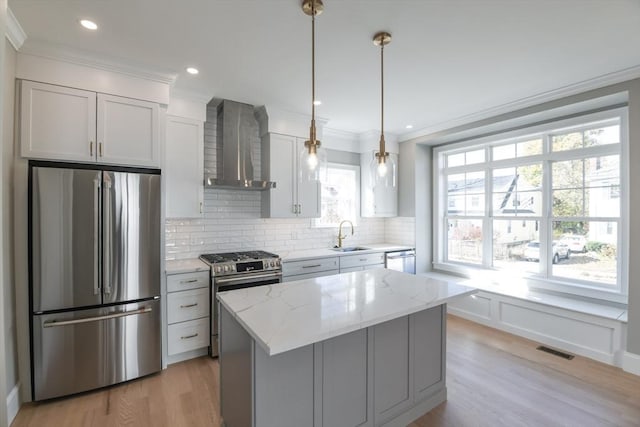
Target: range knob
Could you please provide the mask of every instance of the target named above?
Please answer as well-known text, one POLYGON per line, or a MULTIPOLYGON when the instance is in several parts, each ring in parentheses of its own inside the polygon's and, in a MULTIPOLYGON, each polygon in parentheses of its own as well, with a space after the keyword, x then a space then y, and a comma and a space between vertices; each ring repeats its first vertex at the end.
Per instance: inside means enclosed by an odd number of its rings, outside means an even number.
POLYGON ((281 263, 279 259, 277 260, 276 261, 276 266, 280 266, 281 263))
POLYGON ((275 262, 272 260, 271 262, 270 260, 269 266, 273 268, 275 266, 275 262))
POLYGON ((231 265, 231 269, 232 271, 236 271, 236 267, 235 264, 233 265, 231 265))
POLYGON ((226 265, 222 268, 224 268, 224 272, 229 272, 229 267, 230 266, 226 265))
POLYGON ((220 266, 216 266, 215 268, 215 272, 218 273, 222 272, 221 271, 221 267, 220 266))

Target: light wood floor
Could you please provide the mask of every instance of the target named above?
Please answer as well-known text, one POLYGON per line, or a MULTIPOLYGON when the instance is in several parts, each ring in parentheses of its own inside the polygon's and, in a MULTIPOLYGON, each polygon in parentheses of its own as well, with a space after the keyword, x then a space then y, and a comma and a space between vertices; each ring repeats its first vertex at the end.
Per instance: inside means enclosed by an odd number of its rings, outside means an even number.
MULTIPOLYGON (((541 426, 640 426, 640 378, 610 366, 579 357, 569 361, 536 350, 536 343, 449 315, 447 349, 448 364, 447 373, 448 401, 412 423, 409 427, 541 426)), ((217 361, 205 357, 173 365, 161 373, 139 380, 74 397, 38 404, 27 404, 22 407, 12 426, 16 427, 31 426, 215 426, 219 425, 217 361)))

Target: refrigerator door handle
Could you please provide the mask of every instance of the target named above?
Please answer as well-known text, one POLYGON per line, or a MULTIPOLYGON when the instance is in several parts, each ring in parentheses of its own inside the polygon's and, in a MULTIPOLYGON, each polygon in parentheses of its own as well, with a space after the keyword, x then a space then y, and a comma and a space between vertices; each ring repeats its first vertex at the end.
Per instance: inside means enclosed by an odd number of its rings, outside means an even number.
POLYGON ((93 236, 94 246, 94 295, 98 295, 100 290, 99 279, 99 235, 100 237, 99 222, 100 210, 99 204, 101 192, 101 185, 99 179, 94 179, 94 186, 95 190, 94 197, 94 232, 93 236))
POLYGON ((111 292, 110 274, 111 262, 111 236, 112 230, 111 207, 111 198, 110 191, 112 186, 110 180, 105 179, 103 188, 104 194, 104 227, 105 229, 103 235, 103 257, 104 261, 103 266, 103 275, 104 281, 103 285, 105 294, 109 295, 111 292))
POLYGON ((56 321, 54 320, 43 323, 43 327, 46 328, 54 327, 65 326, 83 323, 93 322, 103 320, 118 318, 134 315, 144 314, 152 312, 152 307, 144 307, 137 310, 121 312, 100 316, 84 318, 70 320, 64 321, 56 321))

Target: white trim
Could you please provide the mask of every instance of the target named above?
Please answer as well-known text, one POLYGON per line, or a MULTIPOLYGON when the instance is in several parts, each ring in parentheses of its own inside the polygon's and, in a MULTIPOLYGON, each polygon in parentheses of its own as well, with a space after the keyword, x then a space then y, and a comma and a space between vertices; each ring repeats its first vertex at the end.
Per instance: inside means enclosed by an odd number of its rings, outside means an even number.
POLYGON ((640 376, 640 355, 639 355, 625 351, 623 354, 622 367, 624 371, 640 376))
POLYGON ((22 47, 20 52, 30 55, 49 59, 93 68, 106 71, 118 73, 151 81, 167 84, 173 84, 179 75, 174 72, 159 72, 139 66, 134 66, 120 61, 114 58, 109 58, 103 55, 98 56, 89 52, 41 41, 29 40, 22 47))
POLYGON ((6 400, 7 412, 7 425, 11 425, 12 422, 15 418, 19 410, 20 406, 19 394, 20 386, 20 382, 18 382, 12 389, 8 396, 6 400))
POLYGON ((586 80, 518 100, 480 111, 436 124, 408 133, 400 135, 400 141, 407 141, 414 140, 419 143, 427 136, 431 134, 504 114, 574 95, 634 79, 640 77, 640 65, 631 67, 586 80))
POLYGON ((17 52, 21 48, 27 37, 27 36, 20 24, 17 20, 15 16, 9 7, 7 7, 7 18, 6 37, 17 52))

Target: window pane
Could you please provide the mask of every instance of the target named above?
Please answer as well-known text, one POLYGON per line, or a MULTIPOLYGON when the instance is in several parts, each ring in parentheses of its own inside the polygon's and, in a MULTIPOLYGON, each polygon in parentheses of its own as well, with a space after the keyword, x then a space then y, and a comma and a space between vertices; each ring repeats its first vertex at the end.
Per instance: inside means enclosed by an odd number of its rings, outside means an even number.
POLYGON ((553 196, 552 205, 552 215, 555 217, 561 217, 584 216, 583 189, 579 189, 559 190, 555 190, 552 192, 553 196))
POLYGON ((474 172, 470 173, 467 173, 465 178, 466 194, 480 194, 484 193, 485 188, 484 181, 484 172, 474 172))
POLYGON ((552 167, 552 183, 554 189, 567 188, 579 188, 584 186, 584 160, 573 160, 571 161, 553 162, 552 167))
POLYGON ((449 195, 447 205, 448 203, 448 215, 464 215, 466 211, 465 200, 465 195, 449 195))
POLYGON ((456 220, 447 220, 448 230, 448 250, 447 257, 449 261, 454 261, 479 264, 482 262, 482 220, 456 220))
POLYGON ((451 194, 457 191, 463 192, 464 190, 465 178, 465 174, 452 174, 447 176, 447 185, 448 193, 451 194))
POLYGON ((537 273, 539 270, 539 265, 531 261, 539 261, 539 225, 538 221, 505 220, 495 220, 493 223, 493 266, 502 270, 513 271, 514 275, 521 276, 521 272, 537 273))
POLYGON ((585 189, 585 216, 594 217, 620 217, 620 202, 619 197, 616 197, 617 193, 610 187, 595 187, 585 189))
POLYGON ((334 165, 328 165, 326 179, 322 182, 321 203, 321 217, 314 221, 316 226, 336 226, 343 220, 348 219, 355 223, 357 215, 357 198, 359 197, 358 182, 358 174, 357 167, 349 167, 334 165))
POLYGON ((589 158, 585 160, 585 185, 590 186, 613 185, 619 184, 620 168, 620 160, 618 155, 614 155, 612 156, 608 156, 589 158))
POLYGON ((555 221, 553 225, 553 231, 556 244, 560 249, 554 249, 551 259, 557 261, 552 267, 552 275, 559 277, 596 282, 612 286, 617 283, 617 222, 610 222, 592 221, 581 224, 582 228, 576 227, 576 223, 555 221), (566 245, 569 251, 568 259, 562 260, 559 252, 562 248, 562 244, 566 245), (577 232, 564 232, 572 229, 577 232))
POLYGON ((465 153, 460 153, 456 154, 452 154, 447 156, 447 166, 450 167, 460 166, 465 164, 465 153))
POLYGON ((523 157, 542 154, 543 150, 543 143, 542 139, 536 139, 534 140, 521 142, 517 144, 517 157, 523 157))
POLYGON ((486 150, 482 149, 480 150, 470 151, 466 153, 466 163, 467 165, 481 163, 485 161, 485 151, 486 150))
POLYGON ((585 146, 593 146, 611 144, 620 143, 620 125, 614 125, 612 126, 600 127, 595 129, 591 129, 584 132, 584 138, 585 146))
POLYGON ((492 154, 493 160, 497 160, 510 159, 516 157, 516 148, 515 144, 504 145, 496 146, 492 147, 492 154))
POLYGON ((572 132, 566 134, 556 135, 552 136, 552 151, 561 151, 575 149, 583 147, 583 132, 572 132))

